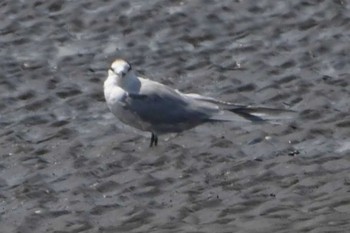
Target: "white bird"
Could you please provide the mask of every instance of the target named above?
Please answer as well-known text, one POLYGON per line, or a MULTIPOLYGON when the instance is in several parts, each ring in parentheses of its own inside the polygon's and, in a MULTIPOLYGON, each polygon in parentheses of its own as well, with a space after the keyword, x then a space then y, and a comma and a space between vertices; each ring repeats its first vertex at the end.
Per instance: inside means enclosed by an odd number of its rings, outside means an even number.
POLYGON ((208 122, 222 122, 242 120, 242 119, 254 122, 260 122, 286 114, 293 113, 293 111, 289 110, 247 106, 222 101, 196 94, 186 94, 162 84, 148 79, 137 76, 128 62, 121 59, 116 59, 112 64, 108 71, 108 76, 104 83, 104 93, 107 104, 110 110, 121 122, 143 131, 151 132, 151 138, 150 147, 157 146, 159 134, 180 132, 208 122))

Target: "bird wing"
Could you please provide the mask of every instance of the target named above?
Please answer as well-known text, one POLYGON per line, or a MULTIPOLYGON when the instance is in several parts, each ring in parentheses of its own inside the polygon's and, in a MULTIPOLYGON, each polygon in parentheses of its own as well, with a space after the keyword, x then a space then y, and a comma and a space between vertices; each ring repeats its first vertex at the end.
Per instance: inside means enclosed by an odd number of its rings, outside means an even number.
POLYGON ((220 111, 218 107, 211 103, 200 102, 187 97, 168 87, 159 83, 153 82, 148 79, 146 83, 144 80, 138 93, 128 93, 127 98, 124 99, 124 108, 131 112, 140 120, 153 127, 155 131, 162 132, 171 131, 176 132, 193 127, 199 124, 210 120, 212 115, 220 111))
POLYGON ((222 101, 209 97, 202 96, 197 94, 184 94, 165 85, 146 79, 141 79, 141 85, 138 93, 127 93, 127 98, 123 99, 124 104, 124 108, 133 114, 134 118, 139 120, 143 125, 147 125, 147 129, 158 133, 167 132, 179 132, 196 126, 204 122, 227 121, 240 121, 263 122, 265 121, 285 119, 294 112, 289 110, 261 107, 248 106, 222 101))

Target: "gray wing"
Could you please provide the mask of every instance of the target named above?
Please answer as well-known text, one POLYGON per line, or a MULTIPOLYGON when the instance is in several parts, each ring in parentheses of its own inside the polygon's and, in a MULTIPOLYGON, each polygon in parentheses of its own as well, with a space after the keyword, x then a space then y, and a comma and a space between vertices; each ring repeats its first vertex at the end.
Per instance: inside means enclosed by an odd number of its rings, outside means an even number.
POLYGON ((207 121, 211 121, 211 117, 220 111, 220 110, 215 104, 199 101, 185 96, 164 85, 149 81, 148 83, 143 83, 139 93, 129 93, 127 97, 124 101, 125 105, 124 107, 131 112, 140 120, 151 126, 154 131, 159 132, 178 132, 190 128, 207 121))

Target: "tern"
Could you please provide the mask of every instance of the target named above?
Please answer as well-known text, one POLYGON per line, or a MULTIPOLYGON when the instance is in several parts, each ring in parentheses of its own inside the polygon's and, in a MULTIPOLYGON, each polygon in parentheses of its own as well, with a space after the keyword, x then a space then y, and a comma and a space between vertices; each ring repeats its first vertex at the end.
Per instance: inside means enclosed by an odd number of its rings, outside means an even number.
POLYGON ((165 85, 137 75, 132 68, 131 64, 122 59, 118 59, 113 62, 108 70, 108 76, 104 83, 104 94, 107 105, 111 112, 122 122, 137 129, 151 133, 150 147, 158 145, 158 135, 169 133, 178 133, 192 128, 204 123, 223 122, 242 120, 254 122, 262 122, 267 121, 271 118, 278 118, 285 114, 289 115, 295 111, 282 109, 263 107, 256 107, 248 105, 242 105, 229 102, 223 101, 193 93, 184 93, 165 85))

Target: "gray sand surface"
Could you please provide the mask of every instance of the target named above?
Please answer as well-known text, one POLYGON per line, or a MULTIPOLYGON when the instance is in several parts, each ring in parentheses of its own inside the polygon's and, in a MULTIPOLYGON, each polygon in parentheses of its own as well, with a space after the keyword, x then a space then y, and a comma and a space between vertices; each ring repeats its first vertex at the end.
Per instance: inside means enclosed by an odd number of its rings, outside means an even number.
POLYGON ((65 232, 168 232, 267 233, 308 232, 316 233, 335 232, 350 232, 350 14, 350 2, 343 0, 302 0, 284 1, 262 0, 216 0, 206 1, 194 0, 82 1, 5 0, 0 2, 0 209, 0 233, 65 232), (194 92, 233 102, 298 110, 298 118, 279 125, 230 123, 201 126, 177 135, 161 136, 158 148, 148 148, 150 136, 121 125, 109 111, 104 100, 102 87, 110 62, 119 57, 127 59, 139 73, 185 92, 194 92))

